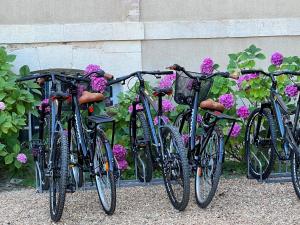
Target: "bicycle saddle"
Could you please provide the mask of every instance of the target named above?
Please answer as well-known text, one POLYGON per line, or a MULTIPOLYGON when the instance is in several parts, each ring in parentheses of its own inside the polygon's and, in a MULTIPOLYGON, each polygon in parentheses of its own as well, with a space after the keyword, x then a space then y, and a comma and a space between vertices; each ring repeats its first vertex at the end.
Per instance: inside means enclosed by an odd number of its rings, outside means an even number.
POLYGON ((81 97, 79 99, 79 104, 81 104, 95 102, 103 101, 105 98, 105 96, 103 94, 99 93, 92 93, 87 91, 83 91, 83 93, 81 97))
POLYGON ((159 96, 170 95, 171 95, 173 90, 172 87, 166 88, 154 87, 153 90, 153 95, 157 97, 159 96))
POLYGON ((206 99, 208 100, 205 100, 200 103, 200 107, 201 109, 214 111, 223 112, 225 109, 224 105, 220 103, 216 102, 211 99, 206 99))

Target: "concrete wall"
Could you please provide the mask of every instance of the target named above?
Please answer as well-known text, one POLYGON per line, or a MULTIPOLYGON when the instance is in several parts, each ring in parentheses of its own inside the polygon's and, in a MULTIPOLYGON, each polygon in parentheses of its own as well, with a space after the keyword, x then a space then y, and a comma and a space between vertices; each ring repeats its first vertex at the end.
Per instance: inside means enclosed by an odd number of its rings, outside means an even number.
MULTIPOLYGON (((253 43, 260 47, 269 55, 276 49, 288 55, 300 55, 297 47, 300 43, 300 2, 296 0, 279 0, 275 1, 267 0, 253 0, 249 1, 241 0, 205 0, 108 0, 2 0, 0 11, 0 44, 6 46, 9 50, 17 55, 16 67, 27 64, 34 70, 39 69, 58 67, 84 68, 89 63, 99 63, 107 70, 119 76, 140 69, 162 69, 166 66, 175 62, 179 63, 192 70, 198 70, 200 62, 205 56, 210 56, 225 69, 228 61, 227 54, 244 49, 253 43)), ((266 62, 259 66, 266 66, 266 62)))

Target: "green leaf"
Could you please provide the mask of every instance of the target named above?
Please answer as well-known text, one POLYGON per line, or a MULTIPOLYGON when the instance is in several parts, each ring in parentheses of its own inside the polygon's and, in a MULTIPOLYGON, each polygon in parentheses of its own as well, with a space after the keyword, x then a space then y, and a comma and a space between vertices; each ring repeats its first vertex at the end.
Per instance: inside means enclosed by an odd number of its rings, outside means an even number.
POLYGON ((16 55, 7 55, 6 60, 8 62, 12 62, 16 59, 16 55))
POLYGON ((1 152, 0 150, 0 155, 1 157, 5 157, 8 153, 4 150, 2 150, 1 152))
POLYGON ((13 158, 14 154, 9 154, 5 156, 4 161, 5 159, 5 164, 11 164, 13 162, 13 158))
POLYGON ((21 67, 19 71, 20 75, 22 76, 29 75, 30 74, 30 70, 28 66, 26 65, 25 65, 21 67))
POLYGON ((13 152, 17 154, 20 152, 20 146, 17 142, 17 144, 15 144, 13 148, 13 152))
POLYGON ((255 56, 255 57, 262 60, 266 59, 266 56, 264 54, 260 53, 255 56))
POLYGON ((14 162, 14 166, 18 169, 21 168, 22 165, 19 161, 15 160, 14 162))
POLYGON ((25 108, 23 104, 22 103, 18 103, 17 105, 17 109, 18 113, 21 113, 19 114, 24 115, 25 111, 25 108))
POLYGON ((277 70, 277 67, 276 66, 272 64, 273 65, 271 65, 268 67, 268 71, 271 73, 277 70))

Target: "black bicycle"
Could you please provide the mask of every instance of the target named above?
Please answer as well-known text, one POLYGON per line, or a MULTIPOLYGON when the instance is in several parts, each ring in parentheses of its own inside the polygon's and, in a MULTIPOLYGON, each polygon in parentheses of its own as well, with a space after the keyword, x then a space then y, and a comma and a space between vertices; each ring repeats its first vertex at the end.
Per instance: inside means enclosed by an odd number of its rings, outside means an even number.
MULTIPOLYGON (((253 178, 260 179, 266 179, 271 173, 274 163, 276 154, 279 160, 291 160, 291 174, 294 188, 297 195, 300 199, 300 185, 299 178, 300 172, 299 167, 300 163, 299 159, 300 130, 299 122, 300 102, 300 97, 298 97, 296 110, 290 111, 277 90, 277 82, 275 78, 277 76, 283 75, 294 76, 300 76, 300 72, 284 71, 277 71, 272 73, 268 73, 261 70, 242 70, 241 73, 246 74, 254 73, 263 75, 269 77, 272 83, 270 90, 270 94, 269 101, 262 103, 258 108, 253 111, 249 117, 246 128, 245 139, 246 158, 247 160, 249 173, 253 178), (279 140, 277 136, 279 133, 279 140)), ((297 86, 298 90, 300 90, 300 84, 293 84, 297 86)))
POLYGON ((153 75, 158 78, 161 75, 172 74, 172 71, 139 71, 123 77, 119 78, 109 83, 112 84, 122 82, 132 77, 138 78, 139 82, 139 86, 137 92, 138 97, 132 102, 133 110, 130 119, 130 136, 131 148, 133 152, 136 165, 136 171, 140 180, 149 182, 152 178, 153 164, 156 164, 161 167, 166 190, 169 198, 173 206, 180 211, 185 209, 189 200, 190 188, 189 167, 184 146, 180 135, 177 129, 173 126, 166 123, 163 118, 162 105, 162 100, 163 96, 172 94, 172 89, 166 89, 154 88, 153 93, 154 96, 158 97, 158 105, 154 102, 145 89, 145 82, 143 78, 144 74, 153 75), (156 112, 157 116, 157 128, 154 124, 150 109, 150 104, 156 112), (156 151, 151 151, 151 145, 154 145, 156 151), (137 104, 142 104, 142 108, 137 109, 137 104))
POLYGON ((118 173, 110 143, 101 127, 101 123, 114 122, 110 117, 102 116, 101 117, 93 115, 92 104, 96 102, 104 100, 103 94, 86 92, 78 99, 77 94, 77 87, 80 82, 90 83, 89 75, 96 74, 101 77, 105 74, 96 73, 92 73, 83 77, 73 76, 67 76, 60 74, 48 73, 46 74, 39 74, 23 77, 17 81, 23 81, 42 78, 46 80, 52 80, 51 93, 49 101, 50 109, 50 142, 48 168, 46 175, 49 176, 50 188, 50 209, 51 219, 56 222, 59 221, 62 215, 65 201, 65 196, 67 191, 75 191, 77 187, 81 186, 82 178, 75 167, 82 169, 87 168, 91 177, 95 177, 96 181, 97 190, 102 207, 107 214, 113 214, 116 204, 116 190, 115 181, 118 173), (72 112, 68 120, 68 131, 64 130, 61 120, 62 114, 62 105, 66 100, 70 100, 72 105, 72 112), (91 104, 88 108, 88 116, 85 124, 80 111, 80 104, 91 104), (68 93, 57 90, 57 81, 68 85, 68 93))
POLYGON ((183 139, 187 139, 186 146, 188 149, 188 157, 192 172, 195 172, 195 195, 197 203, 201 208, 207 207, 214 197, 218 185, 222 170, 222 165, 224 157, 225 151, 224 147, 228 140, 232 131, 233 126, 237 120, 234 118, 221 113, 224 111, 224 105, 207 98, 210 89, 213 83, 213 77, 218 76, 228 78, 230 77, 236 79, 237 77, 229 74, 228 72, 218 72, 210 75, 187 71, 182 67, 176 64, 168 68, 176 71, 175 90, 174 100, 179 104, 188 105, 188 109, 185 110, 178 115, 174 124, 178 127, 183 139), (219 126, 220 120, 227 120, 232 122, 232 126, 226 141, 224 142, 223 132, 219 126), (199 118, 197 118, 199 107, 205 111, 202 122, 198 123, 199 118))

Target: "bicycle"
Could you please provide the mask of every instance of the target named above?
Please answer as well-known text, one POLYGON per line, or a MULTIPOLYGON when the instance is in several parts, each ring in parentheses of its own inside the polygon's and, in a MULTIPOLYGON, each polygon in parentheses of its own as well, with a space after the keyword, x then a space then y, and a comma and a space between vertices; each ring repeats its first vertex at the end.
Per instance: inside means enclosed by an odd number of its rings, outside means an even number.
POLYGON ((110 215, 114 212, 116 204, 116 188, 115 181, 118 173, 110 144, 101 127, 101 123, 114 122, 112 118, 104 116, 94 116, 92 104, 104 99, 103 94, 86 92, 78 99, 77 94, 77 87, 80 82, 90 83, 89 77, 93 74, 97 74, 97 76, 105 76, 103 73, 94 72, 83 77, 67 76, 60 74, 49 73, 47 74, 39 74, 28 76, 18 79, 18 81, 22 81, 43 78, 52 82, 50 101, 50 143, 48 167, 46 176, 49 176, 50 186, 50 211, 51 219, 56 222, 60 220, 63 212, 66 194, 67 190, 72 192, 80 186, 80 176, 71 168, 78 167, 83 169, 85 164, 88 169, 91 177, 96 179, 97 190, 100 202, 105 212, 110 215), (62 108, 62 103, 67 100, 71 100, 72 106, 72 113, 68 120, 68 130, 65 131, 61 122, 62 108), (84 124, 81 115, 79 106, 83 104, 89 104, 88 111, 87 124, 84 124), (57 90, 57 80, 67 85, 70 93, 61 92, 57 90), (74 147, 72 141, 77 141, 74 147))
POLYGON ((186 153, 181 137, 177 129, 173 126, 166 123, 163 118, 162 105, 162 100, 163 96, 172 94, 172 89, 166 89, 154 88, 153 93, 154 96, 158 97, 158 104, 155 103, 146 90, 143 75, 154 75, 157 79, 161 75, 172 74, 172 71, 138 71, 129 75, 118 78, 110 83, 110 85, 120 82, 124 84, 127 79, 134 77, 138 78, 139 82, 137 93, 137 98, 132 102, 133 108, 130 118, 130 122, 129 126, 130 130, 130 137, 131 149, 134 156, 136 171, 141 180, 149 182, 152 178, 153 163, 157 164, 162 170, 163 179, 168 196, 174 208, 180 211, 184 210, 188 204, 190 191, 190 184, 189 171, 186 153), (156 129, 154 123, 150 108, 152 106, 156 112, 157 118, 157 124, 156 129), (151 145, 154 145, 155 151, 151 151, 151 145), (142 104, 143 107, 136 108, 138 104, 142 104))
MULTIPOLYGON (((275 76, 288 75, 300 76, 300 72, 284 71, 278 71, 271 73, 264 72, 263 70, 241 70, 241 74, 248 74, 252 73, 261 74, 270 78, 272 83, 270 90, 270 95, 268 101, 260 104, 250 115, 246 126, 245 137, 246 158, 250 175, 256 179, 266 179, 270 175, 275 159, 275 153, 280 161, 291 160, 291 173, 293 185, 298 198, 300 198, 299 167, 299 159, 300 129, 299 125, 300 97, 298 97, 297 106, 295 111, 290 111, 284 102, 277 90, 277 82, 275 76), (277 144, 277 134, 280 135, 282 154, 279 152, 279 148, 277 144), (294 115, 294 120, 293 122, 290 115, 294 115)), ((300 85, 296 84, 299 91, 300 89, 300 85)))
POLYGON ((225 155, 225 146, 229 138, 237 119, 224 114, 224 105, 207 98, 210 89, 213 83, 213 77, 218 76, 237 79, 237 77, 226 72, 218 72, 210 75, 187 71, 179 65, 176 64, 168 68, 176 71, 175 90, 174 101, 179 104, 188 106, 188 108, 179 114, 175 120, 174 125, 179 128, 179 132, 184 136, 189 136, 186 145, 188 152, 188 158, 192 172, 195 172, 195 195, 198 206, 202 208, 206 208, 212 200, 216 192, 222 171, 222 165, 225 155), (223 133, 219 126, 220 120, 226 120, 233 123, 225 143, 223 133), (198 124, 197 119, 199 107, 205 111, 202 122, 198 124))

